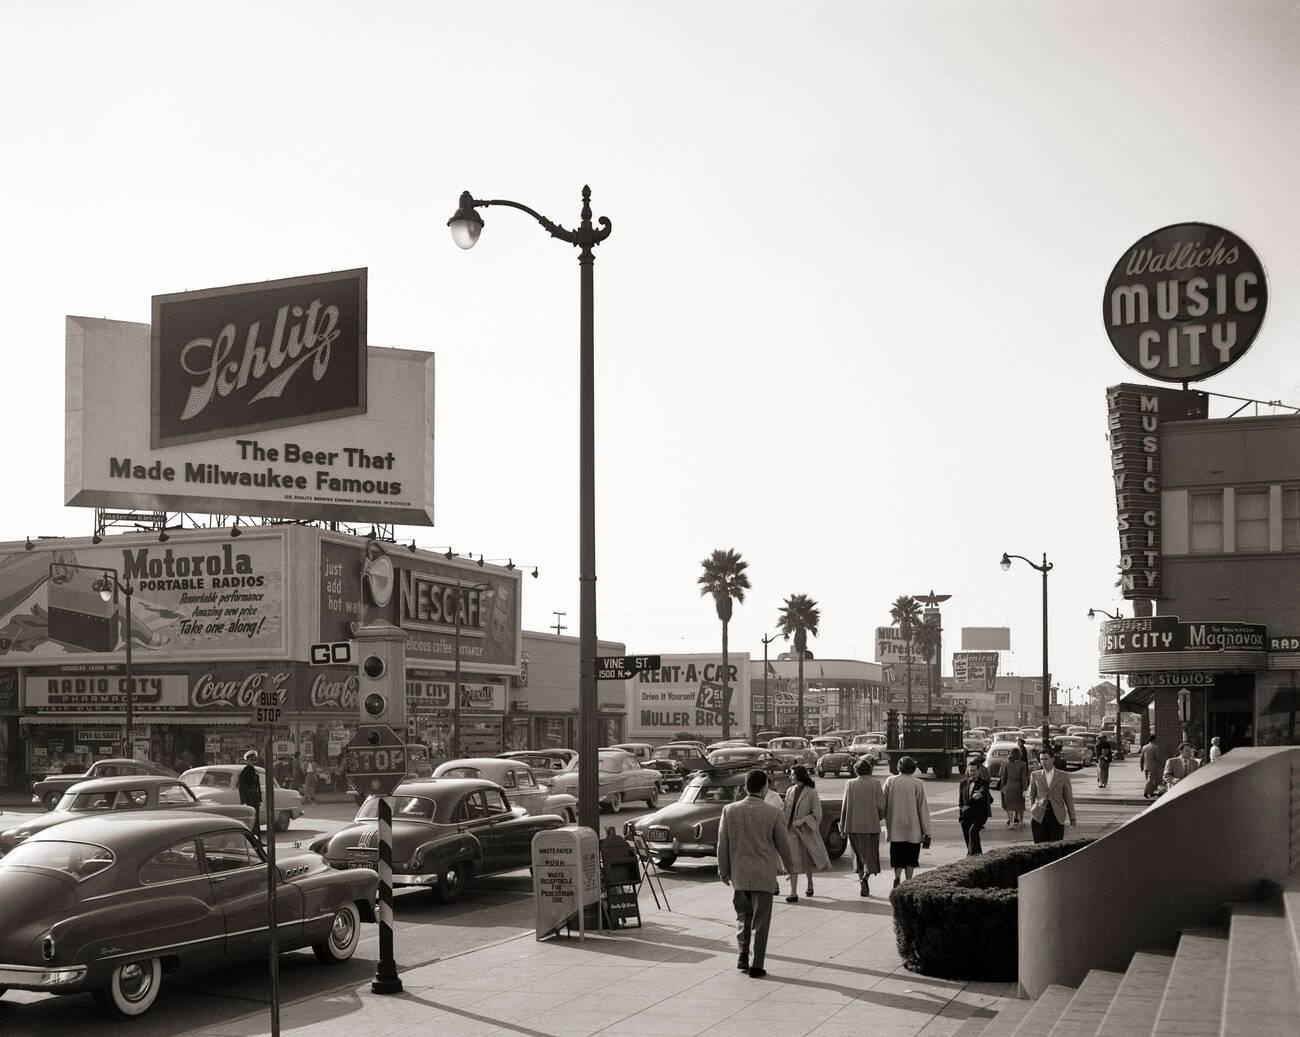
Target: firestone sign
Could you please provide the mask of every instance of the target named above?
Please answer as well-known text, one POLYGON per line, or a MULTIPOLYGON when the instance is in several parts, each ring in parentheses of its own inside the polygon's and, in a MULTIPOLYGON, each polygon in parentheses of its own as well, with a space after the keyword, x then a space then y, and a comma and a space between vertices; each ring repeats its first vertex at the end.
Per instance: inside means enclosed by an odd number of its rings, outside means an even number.
POLYGON ((1259 332, 1267 307, 1267 283, 1261 263, 1249 245, 1230 231, 1203 222, 1169 225, 1145 236, 1132 245, 1114 266, 1106 285, 1103 303, 1103 320, 1113 348, 1130 367, 1153 379, 1183 383, 1204 379, 1225 370, 1243 356, 1259 332))
POLYGON ((364 413, 366 409, 366 269, 353 270, 152 297, 152 398, 152 448, 364 413))

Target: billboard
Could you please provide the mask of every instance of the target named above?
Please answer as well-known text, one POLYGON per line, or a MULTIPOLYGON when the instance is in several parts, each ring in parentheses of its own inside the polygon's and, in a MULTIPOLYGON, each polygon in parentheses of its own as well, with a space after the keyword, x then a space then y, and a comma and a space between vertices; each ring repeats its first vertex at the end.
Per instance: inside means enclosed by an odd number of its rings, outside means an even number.
MULTIPOLYGON (((898 663, 905 663, 908 656, 908 647, 907 640, 903 639, 897 627, 876 627, 875 632, 875 661, 883 664, 898 663)), ((912 658, 914 663, 919 659, 913 647, 912 658)))
POLYGON ((151 448, 224 437, 366 413, 366 269, 360 269, 153 297, 151 332, 151 448))
POLYGON ((104 601, 100 593, 101 569, 111 570, 132 586, 131 627, 134 661, 143 665, 160 660, 208 657, 265 658, 286 655, 285 540, 277 533, 258 535, 251 530, 236 540, 227 536, 173 537, 167 544, 124 536, 112 545, 25 549, 21 544, 0 550, 0 665, 81 662, 121 662, 126 636, 125 596, 118 594, 104 601))
POLYGON ((1010 650, 1010 632, 1008 627, 962 627, 961 632, 961 649, 969 651, 989 651, 1010 650))
POLYGON ((392 554, 379 542, 358 543, 356 539, 338 540, 322 537, 320 545, 320 641, 350 640, 352 623, 384 620, 407 631, 406 655, 409 666, 433 662, 454 666, 457 633, 456 602, 461 599, 459 631, 461 665, 465 671, 518 671, 521 648, 521 571, 481 568, 474 564, 418 557, 403 550, 392 554))
POLYGON ((999 662, 999 656, 997 651, 962 651, 953 653, 953 679, 960 684, 973 683, 982 683, 987 691, 994 691, 999 662))
MULTIPOLYGON (((689 732, 714 740, 722 738, 722 658, 720 654, 687 654, 683 655, 662 655, 660 669, 640 673, 627 682, 628 696, 627 739, 669 739, 679 732, 689 732)), ((730 698, 729 725, 733 736, 747 730, 750 723, 750 660, 747 653, 728 653, 730 698)))
MULTIPOLYGON (((261 369, 254 325, 240 360, 224 352, 224 366, 198 385, 174 378, 153 382, 153 369, 172 353, 198 361, 169 338, 171 353, 152 347, 149 325, 68 316, 66 326, 65 501, 68 505, 428 525, 433 524, 433 453, 434 357, 423 351, 370 348, 357 364, 366 379, 365 389, 349 397, 329 381, 314 382, 312 364, 299 338, 296 360, 268 352, 263 374, 269 377, 275 360, 288 381, 262 384, 258 401, 248 398, 254 375, 261 369), (307 385, 306 399, 325 410, 311 413, 299 393, 307 385), (240 387, 245 365, 250 383, 240 387)), ((337 361, 331 348, 326 375, 332 375, 337 361)))

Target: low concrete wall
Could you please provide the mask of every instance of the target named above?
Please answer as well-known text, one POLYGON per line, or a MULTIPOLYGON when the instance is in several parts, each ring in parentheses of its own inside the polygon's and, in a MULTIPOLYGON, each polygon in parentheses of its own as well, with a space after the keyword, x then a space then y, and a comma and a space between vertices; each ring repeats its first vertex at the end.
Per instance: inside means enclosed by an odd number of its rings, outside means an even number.
POLYGON ((1079 985, 1090 969, 1125 970, 1135 950, 1173 946, 1183 928, 1220 924, 1222 903, 1257 897, 1261 880, 1283 878, 1294 868, 1292 823, 1293 769, 1300 775, 1300 747, 1238 748, 1184 780, 1152 806, 1111 833, 1072 855, 1020 877, 1018 884, 1019 985, 1026 996, 1036 998, 1050 984, 1079 985))

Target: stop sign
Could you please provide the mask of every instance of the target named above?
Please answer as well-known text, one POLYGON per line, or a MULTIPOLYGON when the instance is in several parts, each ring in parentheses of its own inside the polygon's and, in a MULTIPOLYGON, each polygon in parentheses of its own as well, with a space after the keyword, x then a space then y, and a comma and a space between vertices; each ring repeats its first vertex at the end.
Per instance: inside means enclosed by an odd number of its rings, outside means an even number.
POLYGON ((408 758, 405 744, 392 727, 386 724, 361 725, 344 750, 344 768, 348 778, 359 792, 365 795, 389 796, 408 773, 408 758))

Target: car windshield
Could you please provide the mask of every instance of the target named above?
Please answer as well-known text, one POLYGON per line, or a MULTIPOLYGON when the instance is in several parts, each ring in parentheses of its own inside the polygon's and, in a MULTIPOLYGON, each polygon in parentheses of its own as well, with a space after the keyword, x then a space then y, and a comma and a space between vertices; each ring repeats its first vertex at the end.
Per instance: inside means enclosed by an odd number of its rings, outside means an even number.
POLYGON ((729 762, 741 760, 761 760, 762 754, 753 750, 739 749, 719 749, 710 754, 709 758, 710 762, 715 763, 729 762))
POLYGON ((622 759, 617 756, 611 756, 602 755, 599 759, 599 770, 607 773, 622 771, 622 759))
POLYGON ((482 777, 480 770, 472 766, 459 766, 440 770, 438 777, 445 778, 472 778, 476 779, 482 777))
POLYGON ((143 789, 125 789, 119 790, 109 789, 107 790, 64 794, 56 809, 63 811, 82 812, 140 808, 148 805, 148 792, 143 789))
MULTIPOLYGON (((233 776, 232 772, 208 770, 203 772, 198 784, 205 787, 228 787, 232 785, 233 776)), ((194 784, 189 779, 186 784, 194 784)))
POLYGON ((769 744, 769 748, 777 749, 804 748, 807 743, 801 738, 781 738, 773 739, 769 744))
POLYGON ((38 868, 62 873, 80 881, 88 879, 112 866, 116 860, 111 851, 104 847, 88 843, 40 840, 23 843, 0 859, 0 869, 19 867, 38 868))
POLYGON ((698 751, 692 750, 685 747, 662 747, 653 751, 653 759, 685 760, 699 755, 698 751))
POLYGON ((679 802, 684 803, 726 803, 734 801, 740 787, 736 785, 728 785, 699 783, 688 785, 681 795, 679 802))
MULTIPOLYGON (((394 819, 401 819, 430 821, 434 820, 437 808, 436 802, 425 797, 406 795, 399 795, 393 798, 393 807, 392 812, 394 819)), ((372 796, 363 801, 353 820, 373 820, 378 818, 380 798, 372 796)))

